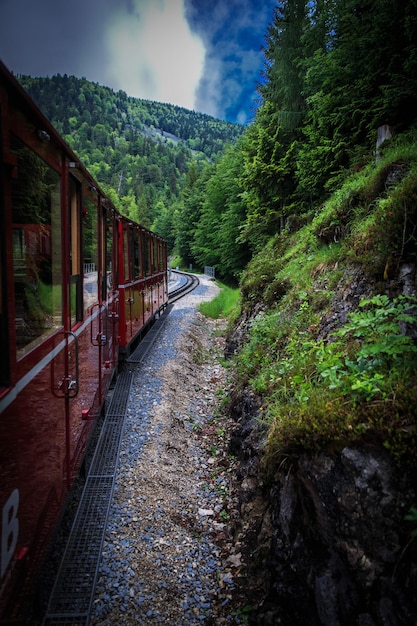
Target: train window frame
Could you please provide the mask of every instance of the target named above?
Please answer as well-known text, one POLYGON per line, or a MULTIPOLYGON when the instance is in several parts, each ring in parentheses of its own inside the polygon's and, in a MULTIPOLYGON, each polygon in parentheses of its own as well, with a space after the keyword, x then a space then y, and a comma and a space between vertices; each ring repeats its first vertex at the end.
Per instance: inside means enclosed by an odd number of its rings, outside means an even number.
POLYGON ((62 237, 61 239, 63 182, 61 174, 30 145, 21 139, 17 134, 10 132, 10 152, 15 155, 17 164, 16 175, 9 178, 11 216, 10 233, 12 237, 13 279, 13 311, 15 323, 14 348, 17 362, 63 327, 64 323, 62 237))
POLYGON ((69 309, 70 327, 72 328, 78 325, 83 319, 83 287, 82 254, 83 250, 82 229, 82 184, 76 177, 70 174, 68 177, 68 189, 69 249, 69 309))
POLYGON ((141 233, 141 229, 137 227, 130 227, 130 239, 129 243, 130 247, 130 270, 132 279, 137 279, 142 277, 142 272, 143 268, 142 257, 141 233))
POLYGON ((105 208, 102 210, 102 255, 101 259, 102 275, 102 300, 105 301, 108 299, 110 293, 114 290, 115 282, 115 268, 114 270, 115 256, 114 252, 115 246, 115 240, 114 213, 105 208))
POLYGON ((135 280, 136 276, 135 267, 135 251, 134 240, 135 230, 133 225, 129 225, 129 235, 128 239, 129 255, 129 273, 131 281, 135 280))
POLYGON ((127 283, 130 281, 130 271, 131 267, 130 262, 130 244, 129 229, 128 225, 124 223, 123 226, 123 268, 124 282, 127 283))
POLYGON ((158 252, 159 250, 158 259, 158 267, 159 271, 163 271, 163 267, 164 261, 163 256, 164 258, 163 249, 163 241, 160 239, 158 239, 158 252))
POLYGON ((88 314, 89 310, 98 302, 98 276, 100 260, 99 241, 99 227, 98 220, 97 205, 95 201, 87 197, 82 197, 82 262, 83 284, 83 307, 84 315, 88 314))
POLYGON ((152 274, 156 273, 158 265, 157 260, 157 248, 155 244, 155 237, 152 237, 151 242, 151 270, 152 274))
POLYGON ((143 274, 145 278, 151 275, 151 245, 150 234, 148 231, 144 231, 143 236, 143 274))

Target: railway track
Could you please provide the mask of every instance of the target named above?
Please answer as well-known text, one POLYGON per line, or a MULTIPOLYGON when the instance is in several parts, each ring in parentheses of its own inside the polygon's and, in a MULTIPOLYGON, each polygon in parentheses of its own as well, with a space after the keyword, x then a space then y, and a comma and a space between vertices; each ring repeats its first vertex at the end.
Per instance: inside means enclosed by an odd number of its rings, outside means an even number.
POLYGON ((187 273, 176 270, 170 270, 175 274, 182 278, 185 278, 185 282, 182 281, 180 285, 169 293, 168 301, 170 305, 186 295, 194 290, 200 283, 198 277, 192 274, 187 273))

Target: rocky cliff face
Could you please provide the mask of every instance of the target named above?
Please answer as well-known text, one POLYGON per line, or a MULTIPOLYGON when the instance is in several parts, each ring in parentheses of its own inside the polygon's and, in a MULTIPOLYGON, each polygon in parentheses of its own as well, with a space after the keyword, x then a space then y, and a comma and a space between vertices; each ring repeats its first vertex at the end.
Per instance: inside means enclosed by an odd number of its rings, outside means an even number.
POLYGON ((266 479, 262 470, 262 455, 261 434, 253 417, 254 399, 249 397, 235 406, 235 414, 239 423, 231 442, 231 453, 238 454, 241 462, 237 485, 242 525, 238 537, 246 557, 245 569, 241 573, 243 586, 247 589, 247 602, 252 607, 250 624, 262 624, 346 626, 411 625, 417 623, 417 542, 410 539, 410 524, 403 519, 416 501, 416 477, 395 467, 385 451, 377 447, 352 448, 346 447, 334 453, 312 457, 305 455, 279 468, 273 477, 266 479))
MULTIPOLYGON (((263 471, 264 433, 258 419, 260 400, 249 391, 237 393, 230 408, 237 425, 230 442, 230 453, 240 459, 240 469, 235 483, 240 505, 241 525, 236 536, 246 563, 240 574, 245 602, 251 606, 249 624, 296 626, 393 626, 417 624, 417 540, 411 537, 412 525, 404 519, 411 506, 417 506, 417 468, 400 469, 380 444, 346 447, 315 456, 305 454, 281 464, 272 476, 263 471)), ((331 316, 345 315, 368 290, 363 281, 356 276, 349 293, 344 293, 323 322, 323 335, 327 324, 333 325, 331 316), (359 295, 354 287, 360 284, 359 295)), ((245 334, 241 327, 230 343, 233 350, 245 334)), ((396 283, 395 292, 410 293, 409 285, 396 283)))

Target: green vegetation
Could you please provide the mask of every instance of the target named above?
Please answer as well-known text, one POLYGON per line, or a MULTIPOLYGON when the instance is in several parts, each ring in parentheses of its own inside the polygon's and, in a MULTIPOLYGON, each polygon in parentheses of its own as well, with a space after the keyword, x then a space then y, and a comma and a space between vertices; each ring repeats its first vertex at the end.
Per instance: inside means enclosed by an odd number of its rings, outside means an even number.
MULTIPOLYGON (((353 175, 374 166, 377 131, 381 125, 398 136, 411 130, 416 121, 417 99, 417 56, 414 51, 417 32, 417 7, 415 1, 361 0, 278 0, 273 20, 266 34, 264 77, 259 88, 261 103, 253 122, 247 129, 178 107, 140 100, 98 85, 66 75, 43 79, 21 77, 22 83, 124 213, 167 238, 171 254, 180 255, 182 267, 211 265, 222 280, 237 287, 246 264, 277 234, 295 233, 319 214, 324 203, 353 175)), ((328 222, 317 220, 323 239, 338 241, 348 230, 354 242, 356 234, 350 224, 356 217, 355 208, 341 201, 328 222)), ((355 246, 356 255, 368 254, 367 242, 359 232, 359 245, 355 246)), ((384 176, 369 181, 369 204, 384 176)), ((383 255, 368 259, 377 273, 383 255)), ((387 209, 381 205, 381 214, 387 220, 387 209)))
MULTIPOLYGON (((372 179, 368 173, 375 165, 375 148, 378 128, 383 124, 390 134, 411 133, 416 120, 417 100, 415 40, 417 33, 417 8, 415 2, 344 0, 326 1, 280 0, 267 35, 265 72, 260 92, 262 100, 254 121, 241 138, 220 155, 189 184, 178 214, 183 230, 176 239, 177 251, 187 264, 216 266, 216 275, 229 282, 238 282, 249 260, 268 246, 272 257, 261 256, 263 267, 258 270, 266 279, 281 251, 277 235, 295 234, 314 218, 322 239, 336 243, 348 233, 354 243, 353 252, 357 257, 365 254, 377 274, 390 236, 390 227, 385 231, 380 252, 375 259, 370 256, 368 243, 361 232, 357 237, 352 224, 358 217, 355 208, 365 211, 382 190, 377 187, 387 179, 382 170, 372 179), (363 171, 370 188, 362 188, 363 198, 348 196, 352 206, 332 195, 343 187, 345 181, 358 174, 358 186, 363 171), (320 216, 323 205, 332 197, 335 206, 328 205, 328 218, 320 216), (394 28, 391 21, 394 11, 396 16, 394 28)), ((389 219, 387 207, 381 206, 379 218, 389 219)), ((285 283, 274 285, 278 292, 285 290, 285 283)))
POLYGON ((279 339, 282 344, 279 354, 271 348, 271 342, 277 342, 276 325, 282 320, 276 314, 267 316, 255 324, 252 341, 240 355, 240 367, 244 370, 256 392, 268 396, 262 411, 269 425, 268 454, 280 458, 308 449, 318 451, 364 439, 368 441, 380 441, 396 455, 404 454, 404 445, 415 463, 417 453, 416 424, 412 409, 417 398, 414 384, 416 369, 415 357, 417 349, 412 340, 401 332, 400 321, 416 325, 417 319, 406 312, 417 305, 417 300, 399 299, 391 303, 384 295, 360 302, 365 310, 350 314, 349 321, 326 342, 316 339, 309 331, 293 331, 287 326, 279 339))
MULTIPOLYGON (((417 321, 417 317, 410 312, 416 312, 417 298, 400 296, 392 301, 386 296, 379 295, 362 301, 358 304, 363 310, 348 314, 349 321, 332 336, 332 341, 314 345, 317 374, 330 390, 335 389, 340 391, 341 395, 348 397, 355 403, 372 400, 377 397, 385 399, 392 396, 401 381, 410 378, 410 373, 413 373, 415 356, 417 352, 417 347, 409 336, 401 332, 401 325, 414 325, 417 321)), ((303 394, 308 400, 308 390, 302 380, 303 394)))
MULTIPOLYGON (((176 106, 132 98, 122 91, 116 92, 106 87, 65 74, 46 78, 19 77, 20 82, 86 166, 122 213, 165 236, 172 253, 183 222, 180 216, 187 190, 207 166, 224 148, 227 143, 233 143, 243 133, 243 127, 218 120, 209 116, 176 106)), ((187 267, 191 260, 184 258, 187 267)))
POLYGON ((241 385, 247 384, 263 398, 262 415, 268 425, 267 457, 272 465, 305 450, 316 452, 360 441, 379 443, 389 449, 397 460, 415 463, 417 456, 417 391, 415 385, 417 370, 416 345, 417 299, 410 296, 389 297, 384 293, 363 298, 347 316, 335 313, 349 294, 356 298, 353 283, 360 278, 376 293, 400 288, 398 283, 390 288, 389 277, 398 275, 399 264, 415 263, 416 257, 417 204, 412 201, 417 191, 416 144, 412 133, 405 142, 403 136, 392 143, 382 159, 349 178, 329 199, 311 222, 293 234, 284 232, 272 239, 247 267, 242 280, 243 307, 250 311, 260 307, 262 311, 252 322, 249 341, 236 361, 241 385), (387 187, 392 171, 396 173, 395 181, 387 187))
POLYGON ((229 318, 232 322, 237 319, 240 312, 240 294, 238 289, 234 289, 220 284, 221 288, 220 293, 212 300, 208 302, 204 302, 200 304, 199 308, 202 314, 213 319, 224 318, 229 318))

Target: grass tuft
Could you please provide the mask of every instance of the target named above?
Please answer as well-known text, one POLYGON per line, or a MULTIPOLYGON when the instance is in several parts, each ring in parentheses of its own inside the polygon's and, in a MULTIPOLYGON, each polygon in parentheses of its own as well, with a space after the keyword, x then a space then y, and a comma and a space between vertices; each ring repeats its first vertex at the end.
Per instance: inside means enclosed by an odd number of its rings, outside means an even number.
POLYGON ((200 312, 207 317, 214 319, 224 318, 233 320, 237 318, 240 312, 240 294, 238 289, 234 289, 220 284, 221 289, 220 293, 211 301, 202 303, 199 308, 200 312))

